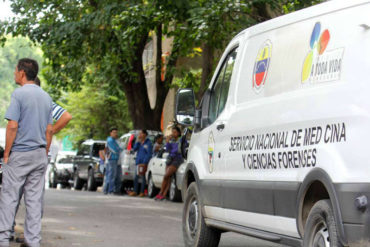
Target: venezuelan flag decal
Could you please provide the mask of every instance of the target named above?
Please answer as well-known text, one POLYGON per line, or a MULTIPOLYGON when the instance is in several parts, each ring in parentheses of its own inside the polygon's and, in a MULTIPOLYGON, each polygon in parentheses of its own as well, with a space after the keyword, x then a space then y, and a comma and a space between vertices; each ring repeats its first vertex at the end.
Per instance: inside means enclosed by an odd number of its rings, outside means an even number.
POLYGON ((254 67, 253 76, 253 87, 257 93, 258 92, 263 88, 263 87, 265 83, 269 66, 271 57, 272 45, 270 40, 266 40, 260 49, 257 56, 254 67))

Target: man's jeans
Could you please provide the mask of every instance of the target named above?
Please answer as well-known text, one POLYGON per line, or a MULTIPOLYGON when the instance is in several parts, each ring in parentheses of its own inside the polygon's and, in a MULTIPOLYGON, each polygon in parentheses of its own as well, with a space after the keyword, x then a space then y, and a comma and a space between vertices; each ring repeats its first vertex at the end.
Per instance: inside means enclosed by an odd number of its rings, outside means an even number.
POLYGON ((117 160, 109 160, 107 166, 107 170, 106 185, 107 191, 108 193, 112 193, 115 192, 115 183, 117 171, 117 160))
POLYGON ((117 164, 117 167, 115 179, 115 192, 119 193, 121 192, 122 182, 122 167, 120 163, 118 166, 117 164))
POLYGON ((141 184, 140 193, 144 193, 145 188, 146 184, 146 180, 145 175, 138 175, 138 167, 137 165, 135 170, 134 187, 134 192, 138 193, 139 191, 138 192, 139 187, 138 182, 139 184, 139 178, 141 178, 141 184))

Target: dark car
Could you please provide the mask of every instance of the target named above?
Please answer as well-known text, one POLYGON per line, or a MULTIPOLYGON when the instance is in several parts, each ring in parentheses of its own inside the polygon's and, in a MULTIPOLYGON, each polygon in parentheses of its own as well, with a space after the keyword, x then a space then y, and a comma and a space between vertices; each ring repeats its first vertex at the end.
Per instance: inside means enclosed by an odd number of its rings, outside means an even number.
POLYGON ((51 162, 50 163, 50 167, 48 175, 49 177, 49 187, 52 188, 56 188, 58 183, 59 183, 64 186, 68 186, 73 178, 74 171, 73 170, 73 163, 76 152, 70 151, 59 151, 55 159, 55 161, 51 162))
POLYGON ((81 190, 86 182, 87 186, 87 191, 96 191, 97 187, 102 185, 103 183, 104 174, 100 171, 99 166, 99 151, 105 147, 106 143, 105 141, 92 140, 88 140, 82 143, 74 159, 73 164, 73 169, 74 173, 73 180, 73 186, 75 190, 81 190))

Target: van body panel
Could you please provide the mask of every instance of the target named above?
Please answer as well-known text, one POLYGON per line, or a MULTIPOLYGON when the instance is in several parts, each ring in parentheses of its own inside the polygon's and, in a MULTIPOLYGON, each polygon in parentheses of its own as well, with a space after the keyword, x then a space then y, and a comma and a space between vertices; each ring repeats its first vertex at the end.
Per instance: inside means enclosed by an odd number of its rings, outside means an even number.
POLYGON ((223 54, 212 79, 209 90, 215 92, 218 80, 233 49, 238 46, 224 108, 210 124, 199 131, 193 133, 187 159, 196 166, 199 178, 198 182, 206 218, 298 238, 303 234, 298 232, 297 223, 299 206, 301 185, 314 169, 322 169, 328 176, 333 189, 330 193, 336 198, 331 198, 342 242, 352 243, 367 236, 370 229, 370 214, 356 209, 354 202, 357 197, 364 195, 370 198, 370 160, 368 156, 370 133, 370 88, 368 71, 370 67, 370 1, 352 1, 334 0, 260 24, 245 30, 232 40, 223 54))

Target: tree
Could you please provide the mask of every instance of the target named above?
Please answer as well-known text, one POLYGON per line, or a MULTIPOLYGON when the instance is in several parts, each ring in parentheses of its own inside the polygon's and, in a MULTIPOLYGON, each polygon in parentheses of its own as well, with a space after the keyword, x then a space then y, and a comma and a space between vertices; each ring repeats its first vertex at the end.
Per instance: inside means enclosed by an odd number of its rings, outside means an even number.
POLYGON ((32 41, 40 43, 44 52, 46 69, 44 75, 49 84, 53 86, 56 93, 59 89, 72 90, 80 90, 82 84, 86 82, 96 85, 107 84, 107 92, 114 95, 118 95, 120 91, 124 92, 127 99, 129 112, 135 128, 160 129, 160 121, 164 101, 173 79, 177 61, 180 56, 184 56, 192 50, 195 45, 201 45, 203 49, 203 70, 201 92, 205 89, 215 64, 214 55, 217 49, 222 49, 232 36, 237 32, 253 23, 271 18, 275 12, 281 13, 284 5, 288 11, 299 4, 314 1, 284 0, 277 1, 267 0, 256 0, 252 1, 240 0, 207 1, 203 0, 151 1, 129 0, 125 1, 113 0, 98 1, 94 0, 71 0, 67 1, 53 0, 44 1, 28 0, 12 0, 13 11, 22 17, 0 26, 0 34, 12 33, 14 35, 28 35, 32 41), (147 90, 142 60, 142 55, 146 44, 152 38, 151 33, 156 33, 157 44, 156 71, 156 81, 157 95, 155 107, 151 110, 147 90), (160 78, 162 41, 165 36, 173 38, 172 50, 166 65, 167 69, 164 82, 160 78))
MULTIPOLYGON (((150 108, 142 61, 142 54, 149 37, 150 32, 154 30, 158 32, 158 40, 162 41, 162 35, 170 33, 176 33, 181 23, 176 20, 181 14, 181 1, 176 5, 167 5, 166 9, 174 7, 179 12, 161 10, 161 5, 155 2, 137 1, 120 1, 116 0, 104 1, 87 1, 73 0, 67 1, 51 0, 46 2, 42 1, 30 1, 12 0, 13 11, 21 15, 20 19, 5 23, 0 28, 1 33, 11 33, 15 35, 27 35, 32 41, 40 43, 44 52, 46 68, 43 72, 45 78, 57 93, 60 89, 69 90, 79 90, 84 81, 96 85, 103 83, 108 85, 108 93, 115 95, 124 90, 128 103, 129 112, 135 128, 159 129, 162 110, 165 98, 172 80, 172 70, 168 69, 165 83, 157 79, 157 101, 154 109, 150 108), (173 29, 169 30, 170 22, 173 29)), ((173 49, 167 65, 169 69, 174 66, 180 53, 179 41, 182 36, 178 34, 174 41, 173 49)), ((158 57, 160 61, 160 52, 158 57)))
POLYGON ((40 49, 36 46, 31 43, 29 39, 23 37, 19 37, 15 38, 9 37, 4 47, 0 47, 0 107, 0 127, 6 127, 6 121, 4 120, 4 116, 8 106, 9 106, 11 94, 16 87, 14 80, 14 73, 15 67, 17 63, 20 58, 29 57, 35 59, 41 66, 42 62, 42 53, 40 49))
POLYGON ((132 128, 132 124, 129 119, 126 100, 124 95, 116 96, 109 95, 102 87, 104 86, 97 87, 88 85, 83 87, 80 91, 63 94, 59 103, 69 111, 73 117, 73 119, 59 135, 60 137, 66 135, 70 136, 74 144, 78 144, 87 139, 105 139, 109 134, 109 129, 113 127, 117 127, 120 133, 126 133, 132 128))

